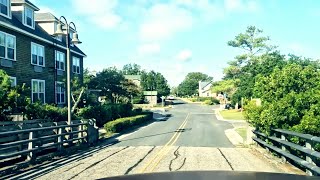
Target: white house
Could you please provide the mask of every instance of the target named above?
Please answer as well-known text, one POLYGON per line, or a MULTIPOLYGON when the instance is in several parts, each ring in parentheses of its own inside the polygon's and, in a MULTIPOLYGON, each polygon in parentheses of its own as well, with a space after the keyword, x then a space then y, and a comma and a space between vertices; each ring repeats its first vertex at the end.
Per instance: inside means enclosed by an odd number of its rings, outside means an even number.
POLYGON ((212 85, 212 81, 199 81, 199 87, 198 91, 199 93, 199 97, 216 97, 216 93, 212 93, 211 90, 212 85))

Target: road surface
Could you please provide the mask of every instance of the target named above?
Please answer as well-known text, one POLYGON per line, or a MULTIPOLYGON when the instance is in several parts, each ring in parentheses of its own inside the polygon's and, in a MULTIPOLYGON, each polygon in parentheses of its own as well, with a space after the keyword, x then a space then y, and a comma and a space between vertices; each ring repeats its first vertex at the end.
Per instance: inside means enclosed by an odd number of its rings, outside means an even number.
POLYGON ((42 164, 20 173, 13 178, 40 179, 93 179, 128 174, 173 171, 208 170, 252 171, 275 172, 284 172, 273 164, 268 162, 262 155, 249 148, 244 148, 234 147, 233 145, 225 135, 224 130, 234 128, 230 123, 217 120, 214 114, 213 106, 208 106, 197 104, 186 104, 181 101, 175 101, 176 104, 166 114, 172 115, 168 118, 160 121, 156 121, 129 134, 125 134, 121 136, 115 141, 109 141, 86 151, 82 151, 73 155, 42 164))

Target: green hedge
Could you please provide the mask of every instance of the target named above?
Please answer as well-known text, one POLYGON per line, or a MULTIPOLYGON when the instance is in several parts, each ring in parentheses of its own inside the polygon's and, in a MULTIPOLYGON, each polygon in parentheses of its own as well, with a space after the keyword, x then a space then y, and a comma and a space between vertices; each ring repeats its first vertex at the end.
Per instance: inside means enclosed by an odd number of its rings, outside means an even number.
POLYGON ((87 119, 93 118, 96 119, 97 126, 102 128, 104 124, 110 121, 120 118, 131 116, 135 112, 133 111, 132 110, 132 105, 130 104, 107 104, 103 105, 91 106, 83 108, 78 111, 78 115, 82 118, 87 119))
POLYGON ((120 132, 132 126, 140 124, 150 120, 153 118, 153 113, 151 112, 145 112, 142 114, 131 117, 122 118, 111 121, 105 124, 104 127, 106 131, 111 133, 120 132))

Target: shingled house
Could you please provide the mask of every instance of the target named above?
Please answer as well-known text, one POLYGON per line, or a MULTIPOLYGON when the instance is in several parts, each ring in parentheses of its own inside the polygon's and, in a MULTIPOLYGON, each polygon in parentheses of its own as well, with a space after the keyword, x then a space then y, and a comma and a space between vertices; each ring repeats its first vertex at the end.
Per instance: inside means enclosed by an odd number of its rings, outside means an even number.
MULTIPOLYGON (((28 0, 0 0, 0 69, 5 70, 7 74, 11 77, 12 85, 20 85, 24 84, 31 89, 30 95, 32 102, 40 101, 44 103, 53 103, 63 105, 66 103, 65 81, 66 79, 66 36, 55 37, 53 34, 59 21, 52 13, 34 13, 40 9, 28 0)), ((81 82, 83 79, 83 58, 87 56, 76 46, 72 44, 70 57, 71 65, 71 77, 78 76, 81 82)))

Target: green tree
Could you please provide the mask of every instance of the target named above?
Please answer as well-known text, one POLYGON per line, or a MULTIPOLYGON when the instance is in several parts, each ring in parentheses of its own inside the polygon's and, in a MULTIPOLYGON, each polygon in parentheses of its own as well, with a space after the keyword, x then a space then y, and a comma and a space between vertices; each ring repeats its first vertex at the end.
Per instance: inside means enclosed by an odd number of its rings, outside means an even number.
POLYGON ((229 96, 227 97, 232 97, 232 96, 237 89, 237 85, 239 82, 239 80, 238 79, 234 80, 232 79, 228 79, 230 80, 224 80, 213 83, 211 91, 215 93, 219 93, 222 92, 227 94, 229 96))
POLYGON ((0 71, 0 121, 5 121, 12 120, 7 116, 9 113, 16 112, 25 112, 25 106, 30 103, 30 98, 26 97, 27 91, 27 90, 24 85, 21 88, 20 86, 12 87, 10 77, 7 75, 5 71, 1 70, 0 71))
POLYGON ((129 64, 124 65, 121 71, 122 74, 127 75, 135 75, 142 74, 143 70, 142 70, 140 65, 133 63, 132 65, 131 63, 129 64))
POLYGON ((198 94, 199 82, 200 81, 212 81, 213 78, 207 75, 200 72, 191 72, 189 73, 188 73, 184 80, 179 84, 178 89, 180 95, 186 96, 190 96, 198 94))
POLYGON ((142 73, 141 78, 141 84, 142 90, 147 91, 157 91, 158 93, 158 97, 170 95, 170 89, 167 81, 163 75, 161 73, 153 71, 149 71, 151 72, 146 72, 142 73))
POLYGON ((96 74, 96 77, 95 77, 90 81, 89 86, 92 89, 97 89, 101 90, 101 95, 105 96, 113 103, 117 102, 115 96, 122 94, 124 94, 124 90, 121 85, 121 82, 125 80, 124 76, 120 73, 118 71, 115 67, 109 67, 111 68, 107 68, 96 74))

